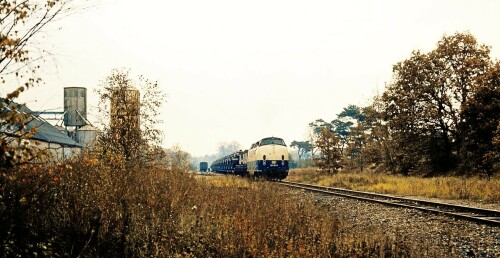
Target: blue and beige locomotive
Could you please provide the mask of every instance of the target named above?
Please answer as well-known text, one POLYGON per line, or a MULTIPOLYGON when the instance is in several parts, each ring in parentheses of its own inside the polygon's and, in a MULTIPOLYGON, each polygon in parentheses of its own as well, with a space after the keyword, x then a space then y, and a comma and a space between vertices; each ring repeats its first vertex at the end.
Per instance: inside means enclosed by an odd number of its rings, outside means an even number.
POLYGON ((260 177, 261 176, 276 179, 283 179, 287 177, 289 172, 288 153, 288 149, 283 139, 275 137, 268 137, 254 143, 248 151, 246 160, 247 170, 250 176, 260 177))
POLYGON ((215 172, 236 174, 241 176, 262 177, 270 179, 276 179, 281 180, 287 177, 289 172, 288 149, 283 139, 276 137, 266 137, 252 144, 249 150, 239 151, 214 161, 211 166, 211 170, 215 172))

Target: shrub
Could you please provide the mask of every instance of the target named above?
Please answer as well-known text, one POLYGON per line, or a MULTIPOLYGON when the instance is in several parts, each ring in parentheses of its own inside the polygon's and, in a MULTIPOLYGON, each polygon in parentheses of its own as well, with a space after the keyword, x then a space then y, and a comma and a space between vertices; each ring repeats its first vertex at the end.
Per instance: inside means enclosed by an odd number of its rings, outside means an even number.
POLYGON ((326 210, 318 206, 315 201, 295 192, 283 191, 272 183, 232 177, 203 177, 203 181, 186 172, 170 170, 158 166, 142 167, 121 166, 122 158, 109 156, 113 163, 103 163, 88 153, 67 164, 38 167, 32 166, 2 174, 0 252, 5 256, 23 256, 144 257, 169 257, 173 256, 190 257, 273 257, 294 256, 298 257, 363 256, 370 257, 391 254, 413 254, 414 250, 405 245, 395 245, 393 240, 370 240, 371 236, 345 238, 338 233, 337 229, 342 222, 332 216, 326 210))

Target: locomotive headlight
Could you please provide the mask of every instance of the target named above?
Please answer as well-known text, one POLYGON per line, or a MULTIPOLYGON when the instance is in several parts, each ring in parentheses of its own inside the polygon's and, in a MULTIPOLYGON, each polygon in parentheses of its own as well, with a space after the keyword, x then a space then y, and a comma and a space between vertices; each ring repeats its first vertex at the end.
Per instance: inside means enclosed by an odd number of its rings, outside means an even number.
POLYGON ((263 155, 263 159, 265 162, 266 158, 266 155, 263 155))
POLYGON ((284 160, 284 155, 282 155, 282 160, 284 160))

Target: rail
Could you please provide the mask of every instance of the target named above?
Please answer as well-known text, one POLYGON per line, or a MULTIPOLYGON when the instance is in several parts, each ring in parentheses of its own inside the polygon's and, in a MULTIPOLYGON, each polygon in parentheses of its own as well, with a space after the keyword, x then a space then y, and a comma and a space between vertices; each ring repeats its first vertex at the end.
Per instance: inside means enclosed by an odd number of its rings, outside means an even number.
POLYGON ((489 225, 500 226, 500 211, 496 210, 479 208, 460 205, 449 204, 445 203, 421 200, 403 197, 399 197, 391 195, 344 189, 342 188, 329 187, 286 181, 277 182, 277 183, 284 186, 321 193, 346 197, 371 202, 397 207, 401 207, 415 209, 467 220, 489 225))

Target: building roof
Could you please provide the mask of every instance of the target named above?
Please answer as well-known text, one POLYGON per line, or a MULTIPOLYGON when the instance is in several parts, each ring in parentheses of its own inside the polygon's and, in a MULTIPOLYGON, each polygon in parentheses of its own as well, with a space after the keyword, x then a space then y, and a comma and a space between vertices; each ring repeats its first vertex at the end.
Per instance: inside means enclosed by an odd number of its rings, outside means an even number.
MULTIPOLYGON (((66 146, 77 147, 83 147, 81 145, 67 135, 59 131, 57 128, 38 116, 32 111, 24 105, 20 105, 11 101, 7 106, 4 99, 0 98, 0 103, 5 104, 0 107, 2 112, 6 112, 15 105, 18 105, 18 112, 29 114, 33 115, 26 124, 26 132, 36 128, 37 132, 30 138, 50 143, 55 143, 66 146)), ((5 127, 1 127, 0 132, 4 133, 8 133, 5 127)))

